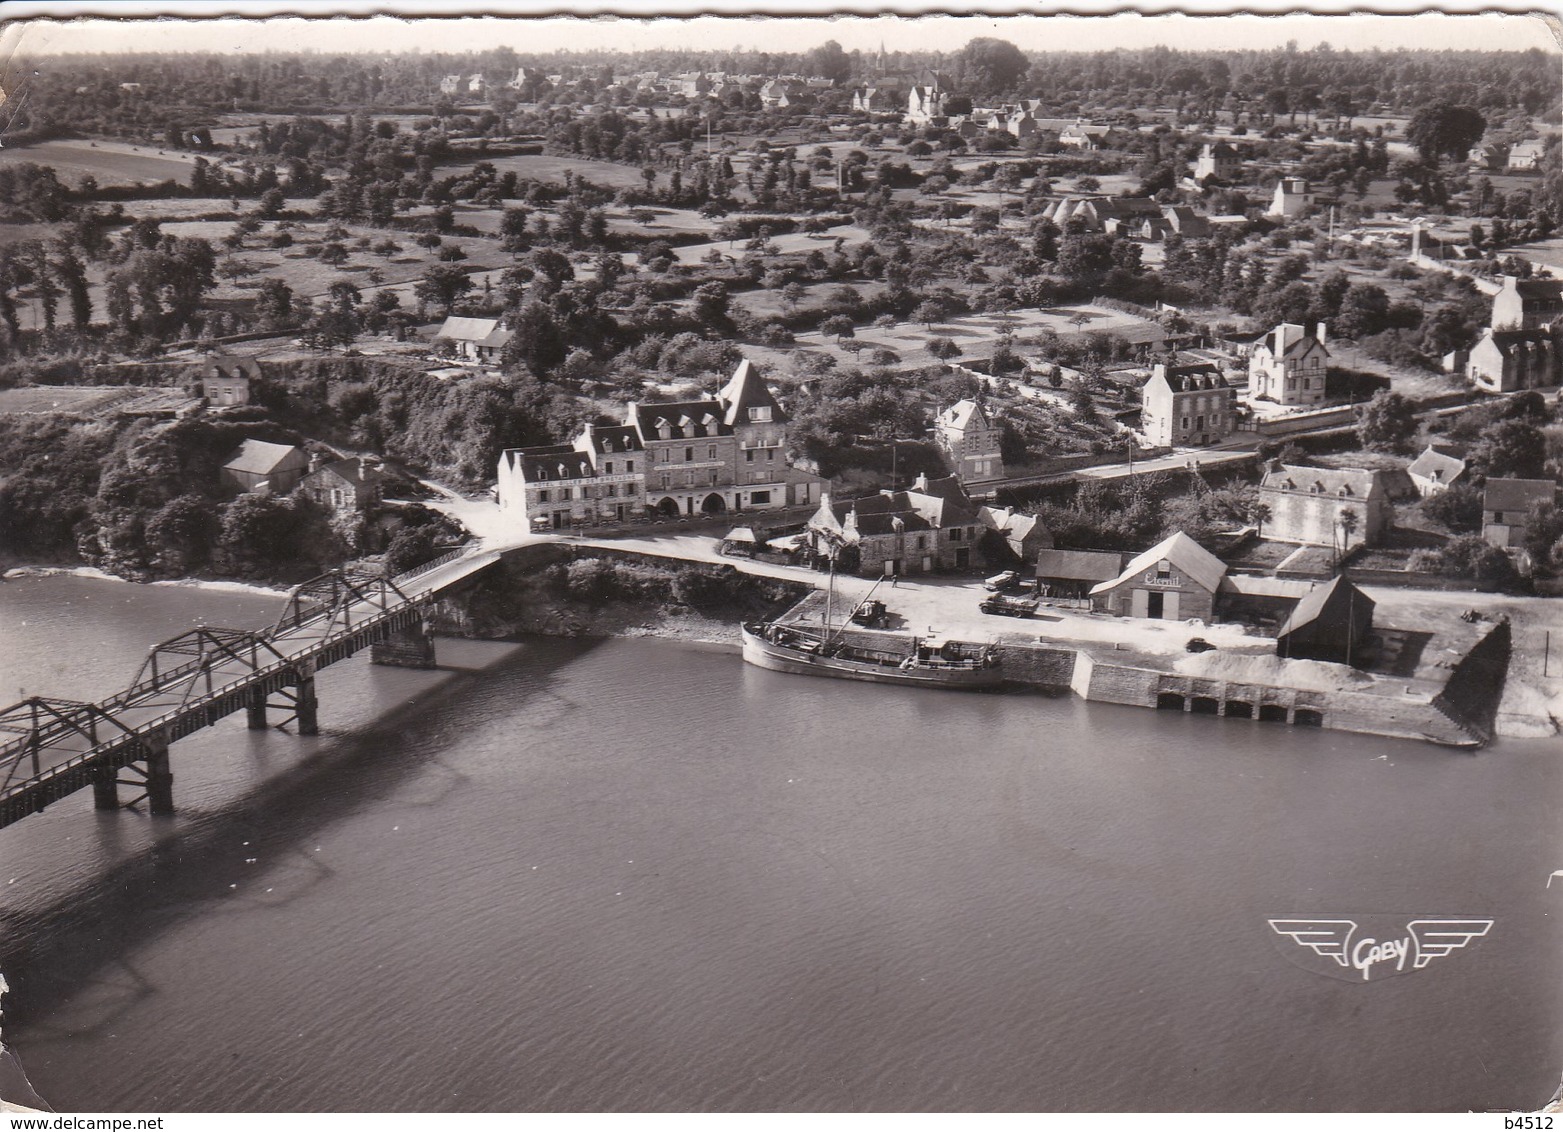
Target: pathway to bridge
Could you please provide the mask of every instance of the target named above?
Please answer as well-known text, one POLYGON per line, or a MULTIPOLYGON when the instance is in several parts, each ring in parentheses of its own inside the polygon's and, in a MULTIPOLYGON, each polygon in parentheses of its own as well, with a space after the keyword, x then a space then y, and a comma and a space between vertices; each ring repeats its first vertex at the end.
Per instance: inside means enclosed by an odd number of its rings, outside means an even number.
POLYGON ((433 648, 423 631, 423 613, 448 590, 497 562, 500 553, 480 546, 459 550, 393 579, 342 569, 304 583, 292 592, 276 624, 266 631, 202 627, 157 644, 127 688, 93 704, 37 696, 0 710, 0 829, 80 789, 92 786, 100 810, 145 802, 153 814, 173 811, 169 744, 240 710, 246 710, 250 728, 263 729, 282 711, 279 727, 292 723, 300 735, 317 733, 315 672, 370 646, 377 662, 422 667, 433 666, 433 648), (119 787, 140 791, 122 802, 119 787))

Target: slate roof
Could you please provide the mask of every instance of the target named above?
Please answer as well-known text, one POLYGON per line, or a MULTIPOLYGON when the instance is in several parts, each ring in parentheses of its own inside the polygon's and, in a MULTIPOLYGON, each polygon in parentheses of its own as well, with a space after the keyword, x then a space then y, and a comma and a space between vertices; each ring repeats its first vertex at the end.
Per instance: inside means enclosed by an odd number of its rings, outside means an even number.
POLYGON ((1039 551, 1037 561, 1037 577, 1079 581, 1101 582, 1116 578, 1122 570, 1124 556, 1118 552, 1083 550, 1046 549, 1039 551))
POLYGON ((548 445, 504 450, 503 457, 514 467, 520 465, 526 482, 536 482, 555 480, 590 478, 595 474, 590 455, 566 445, 548 445))
POLYGON ((312 473, 305 479, 313 479, 328 473, 336 476, 356 487, 362 486, 373 487, 385 478, 377 466, 362 457, 355 457, 339 460, 323 466, 312 473))
POLYGON ((939 414, 938 422, 941 426, 963 430, 975 426, 981 428, 988 427, 987 415, 981 406, 975 399, 961 399, 954 405, 939 414))
POLYGON ((616 425, 612 426, 592 425, 584 429, 583 438, 593 452, 608 454, 639 451, 643 448, 640 437, 635 428, 628 425, 616 425))
POLYGON ((1325 584, 1318 586, 1300 600, 1277 632, 1278 639, 1300 631, 1320 621, 1344 621, 1351 616, 1352 607, 1365 610, 1370 617, 1376 604, 1343 576, 1338 576, 1325 584))
POLYGON ((1377 493, 1384 494, 1384 488, 1378 473, 1363 469, 1332 469, 1284 465, 1278 469, 1267 472, 1261 480, 1261 489, 1341 496, 1343 489, 1346 497, 1365 499, 1377 493))
POLYGON ((1153 373, 1152 382, 1159 378, 1164 381, 1171 391, 1177 393, 1225 389, 1231 388, 1230 384, 1217 366, 1207 363, 1193 365, 1165 367, 1165 373, 1153 373))
POLYGON ((1407 468, 1407 473, 1413 477, 1445 484, 1452 483, 1464 473, 1466 466, 1463 452, 1456 454, 1452 451, 1442 450, 1442 446, 1429 445, 1407 468))
POLYGON ((1554 481, 1512 478, 1487 479, 1483 500, 1483 509, 1487 511, 1525 511, 1535 502, 1553 502, 1559 487, 1554 481))
POLYGON ((1215 593, 1228 569, 1224 563, 1180 531, 1132 559, 1116 578, 1093 587, 1092 594, 1109 591, 1154 567, 1163 560, 1168 561, 1172 567, 1185 575, 1202 588, 1215 593))
POLYGON ((748 421, 748 409, 752 407, 770 407, 770 422, 784 422, 789 418, 770 392, 755 366, 747 359, 742 359, 730 379, 718 394, 718 400, 725 407, 724 422, 729 426, 748 421))
POLYGON ((252 440, 245 440, 225 464, 224 468, 231 471, 264 475, 272 472, 289 457, 294 455, 303 456, 302 450, 295 446, 252 440))
POLYGON ((631 403, 632 422, 643 441, 659 440, 661 423, 665 421, 672 431, 668 439, 681 438, 697 439, 707 437, 733 435, 733 428, 724 419, 724 408, 718 400, 648 404, 631 403))
POLYGON ((497 330, 499 323, 497 319, 455 316, 449 316, 444 321, 436 334, 436 339, 450 339, 460 341, 468 341, 483 344, 486 339, 497 330))

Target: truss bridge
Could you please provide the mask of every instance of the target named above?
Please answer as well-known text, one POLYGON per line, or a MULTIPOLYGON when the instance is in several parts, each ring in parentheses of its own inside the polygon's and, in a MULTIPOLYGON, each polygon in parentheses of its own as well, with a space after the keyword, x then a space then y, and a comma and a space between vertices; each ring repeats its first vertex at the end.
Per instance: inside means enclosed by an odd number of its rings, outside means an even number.
POLYGON ((292 726, 299 736, 318 733, 315 673, 369 646, 376 663, 432 668, 435 650, 424 630, 424 614, 443 594, 497 562, 498 552, 463 548, 393 579, 355 570, 336 570, 294 588, 274 626, 260 630, 199 627, 155 645, 128 686, 103 700, 86 702, 36 696, 0 710, 0 829, 81 789, 92 787, 99 810, 142 804, 155 815, 174 812, 169 746, 177 740, 243 709, 251 729, 292 726))

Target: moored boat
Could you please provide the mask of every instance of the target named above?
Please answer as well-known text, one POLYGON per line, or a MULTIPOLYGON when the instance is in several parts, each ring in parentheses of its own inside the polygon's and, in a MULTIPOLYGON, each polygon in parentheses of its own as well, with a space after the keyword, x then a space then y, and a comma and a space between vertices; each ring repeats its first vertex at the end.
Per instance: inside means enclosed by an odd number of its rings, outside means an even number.
POLYGON ((876 682, 947 688, 987 688, 1002 684, 1005 675, 993 646, 931 637, 887 637, 885 642, 911 643, 907 652, 851 644, 804 628, 769 622, 754 622, 741 626, 744 661, 769 670, 876 682))

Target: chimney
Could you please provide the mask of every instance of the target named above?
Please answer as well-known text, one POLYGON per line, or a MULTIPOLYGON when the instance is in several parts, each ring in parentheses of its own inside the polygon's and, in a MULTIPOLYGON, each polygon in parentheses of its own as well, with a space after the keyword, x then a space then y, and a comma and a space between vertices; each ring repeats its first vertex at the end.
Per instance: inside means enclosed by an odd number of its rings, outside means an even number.
POLYGON ((1316 339, 1322 344, 1327 344, 1327 324, 1322 321, 1316 324, 1315 333, 1316 339))
POLYGON ((926 492, 928 489, 928 479, 926 473, 919 473, 912 486, 912 489, 921 492, 926 492))
POLYGON ((326 462, 325 454, 318 449, 310 453, 308 469, 310 473, 314 473, 324 466, 326 462))

